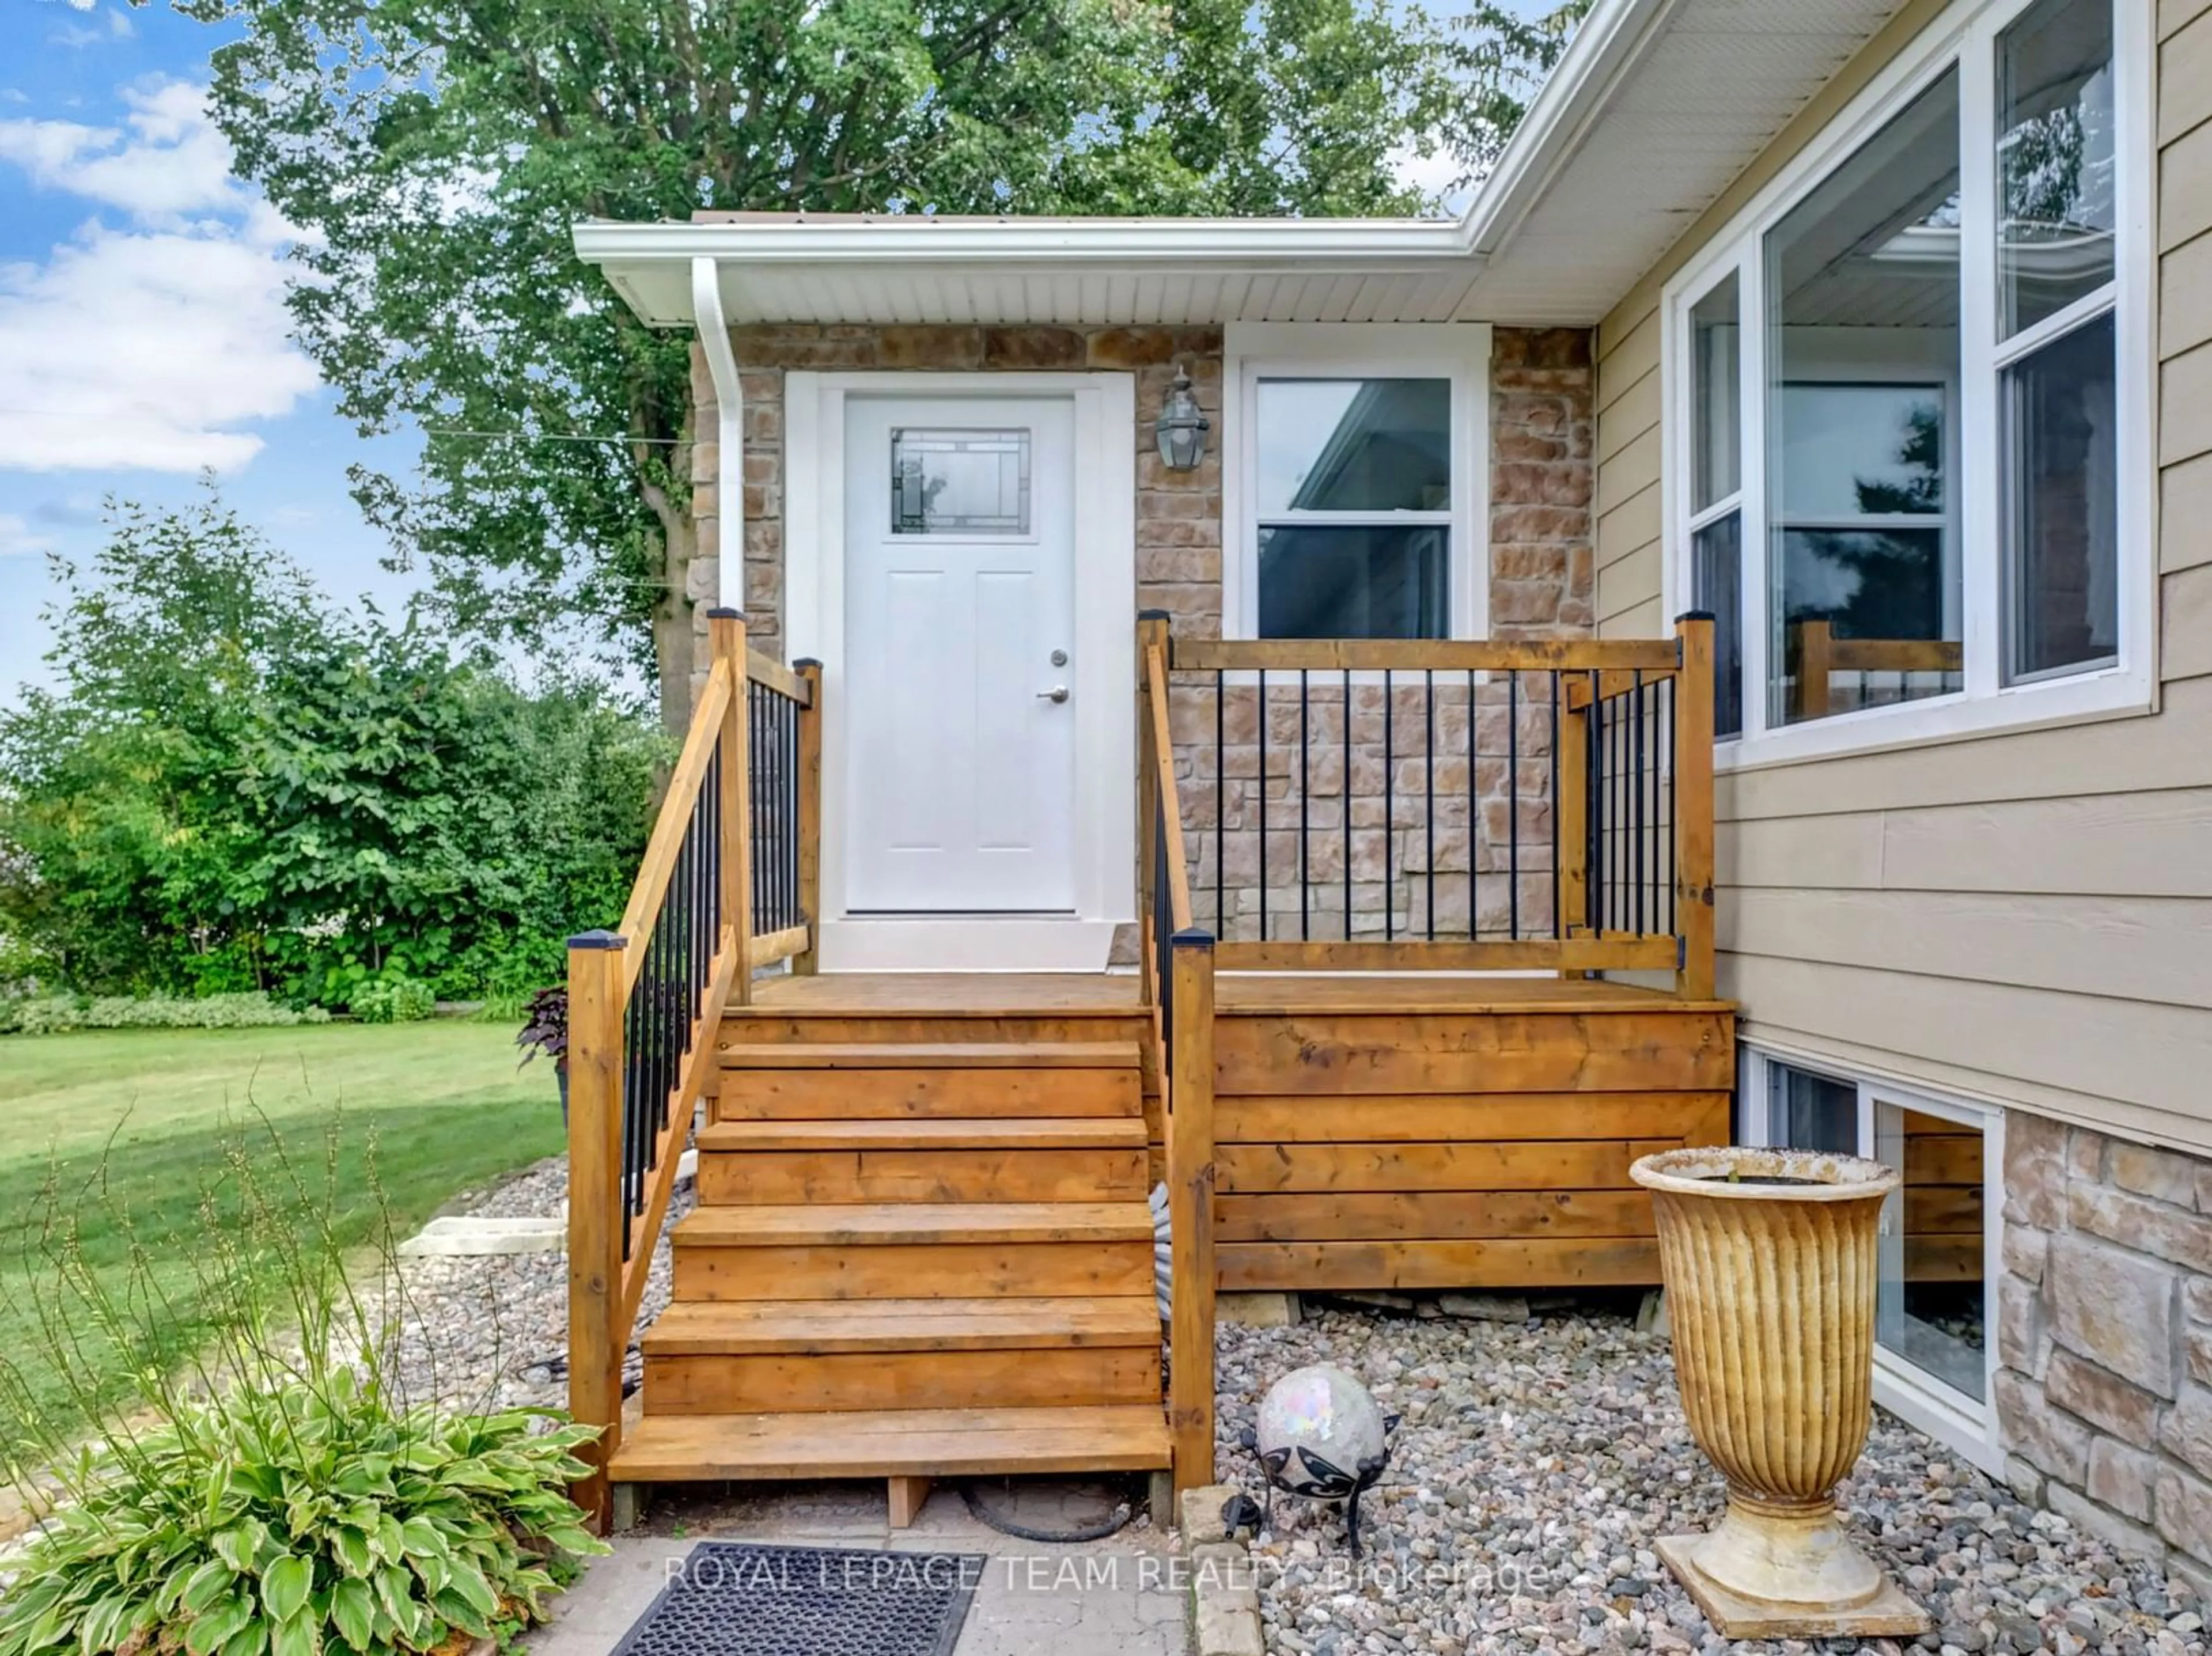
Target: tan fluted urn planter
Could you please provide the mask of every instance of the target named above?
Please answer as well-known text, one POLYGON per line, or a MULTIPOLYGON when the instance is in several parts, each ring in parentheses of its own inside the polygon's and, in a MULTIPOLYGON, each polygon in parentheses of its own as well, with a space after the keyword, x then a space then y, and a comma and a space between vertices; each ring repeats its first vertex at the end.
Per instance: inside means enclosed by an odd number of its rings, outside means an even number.
POLYGON ((1721 1634, 1733 1639, 1915 1635, 1930 1623, 1846 1536, 1837 1513, 1832 1490, 1860 1456, 1869 1426, 1880 1212, 1899 1175, 1885 1165, 1854 1157, 1791 1150, 1695 1147, 1646 1156, 1633 1164, 1632 1177, 1652 1193, 1679 1385, 1691 1433, 1728 1482, 1727 1513, 1711 1532, 1663 1538, 1657 1550, 1721 1634))

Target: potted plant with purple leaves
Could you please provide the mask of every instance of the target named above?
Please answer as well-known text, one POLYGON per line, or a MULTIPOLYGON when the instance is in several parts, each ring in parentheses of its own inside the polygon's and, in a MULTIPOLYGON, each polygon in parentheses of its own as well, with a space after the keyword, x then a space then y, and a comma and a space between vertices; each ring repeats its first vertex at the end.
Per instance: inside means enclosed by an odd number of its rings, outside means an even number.
POLYGON ((568 1060, 568 992, 565 985, 543 988, 532 993, 524 1005, 524 1025, 516 1036, 516 1045, 524 1051, 518 1067, 543 1053, 553 1061, 558 1087, 564 1128, 568 1121, 569 1088, 568 1060))

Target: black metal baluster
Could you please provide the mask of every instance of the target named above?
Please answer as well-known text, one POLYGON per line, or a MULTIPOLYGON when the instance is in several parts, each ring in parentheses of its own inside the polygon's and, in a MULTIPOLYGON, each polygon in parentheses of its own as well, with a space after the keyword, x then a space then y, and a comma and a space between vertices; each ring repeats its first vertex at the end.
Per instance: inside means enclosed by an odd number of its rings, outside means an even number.
POLYGON ((1224 869, 1226 804, 1224 744, 1226 674, 1218 667, 1214 673, 1216 699, 1216 935, 1225 940, 1229 935, 1225 919, 1224 869))
POLYGON ((1394 709, 1391 670, 1383 670, 1383 765, 1385 782, 1385 814, 1383 825, 1385 941, 1395 941, 1395 879, 1392 842, 1395 825, 1395 786, 1393 746, 1394 709))
POLYGON ((1676 771, 1678 755, 1674 721, 1678 706, 1679 675, 1666 680, 1664 731, 1667 762, 1666 804, 1667 845, 1666 856, 1668 933, 1679 935, 1679 894, 1677 879, 1676 816, 1679 800, 1676 771))
POLYGON ((1563 872, 1561 865, 1560 777, 1558 741, 1559 731, 1559 705, 1564 691, 1564 679, 1556 669, 1549 673, 1548 725, 1548 813, 1553 883, 1552 931, 1554 940, 1563 938, 1563 872))
POLYGON ((1268 890, 1267 830, 1267 773, 1266 757, 1268 718, 1266 670, 1263 666, 1258 672, 1257 698, 1258 784, 1257 823, 1258 840, 1259 936, 1263 943, 1267 938, 1268 890))
POLYGON ((1310 941, 1310 822, 1309 802, 1311 773, 1309 730, 1309 670, 1299 669, 1299 766, 1298 786, 1299 806, 1298 876, 1300 906, 1300 941, 1310 941))
POLYGON ((1516 941, 1520 938, 1518 905, 1518 858, 1517 669, 1508 669, 1508 759, 1506 802, 1509 836, 1509 940, 1516 941))
POLYGON ((1631 848, 1634 932, 1644 936, 1647 825, 1644 819, 1644 792, 1643 774, 1645 743, 1643 671, 1639 669, 1634 673, 1632 695, 1632 756, 1628 774, 1630 791, 1630 819, 1632 824, 1631 848))
POLYGON ((1589 848, 1586 855, 1592 871, 1589 911, 1596 931, 1601 934, 1609 929, 1608 891, 1607 855, 1608 848, 1605 757, 1607 737, 1605 707, 1600 694, 1603 686, 1600 676, 1593 670, 1589 676, 1592 693, 1589 715, 1593 727, 1588 747, 1589 848))
POLYGON ((1478 872, 1482 824, 1479 779, 1480 773, 1477 736, 1478 701, 1474 670, 1469 669, 1467 675, 1467 725, 1466 753, 1468 773, 1468 858, 1469 941, 1480 939, 1479 878, 1478 872))
POLYGON ((787 702, 786 711, 787 728, 785 779, 786 810, 785 813, 787 875, 786 925, 793 927, 799 923, 799 837, 798 829, 799 707, 795 699, 787 702))
POLYGON ((1424 669, 1425 714, 1425 803, 1426 850, 1426 934, 1429 941, 1435 941, 1436 849, 1435 845, 1435 721, 1433 670, 1424 669))
POLYGON ((751 883, 749 923, 756 936, 767 931, 767 915, 763 892, 764 864, 763 853, 764 816, 760 788, 764 757, 759 750, 757 704, 749 680, 739 685, 747 753, 746 798, 751 828, 748 849, 748 864, 751 883))
POLYGON ((1345 938, 1349 942, 1353 934, 1352 828, 1352 695, 1351 673, 1348 668, 1342 670, 1343 715, 1343 772, 1340 786, 1343 857, 1344 912, 1345 938))

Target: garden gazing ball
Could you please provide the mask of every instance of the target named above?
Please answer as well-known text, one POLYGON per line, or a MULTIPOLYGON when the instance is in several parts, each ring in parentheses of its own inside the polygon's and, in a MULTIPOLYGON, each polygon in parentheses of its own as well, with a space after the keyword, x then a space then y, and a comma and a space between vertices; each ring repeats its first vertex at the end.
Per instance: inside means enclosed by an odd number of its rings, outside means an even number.
POLYGON ((1370 1394, 1353 1376, 1334 1366, 1318 1365, 1297 1370, 1277 1381, 1264 1396, 1246 1446, 1256 1453, 1271 1487, 1311 1499, 1346 1501, 1352 1551, 1358 1555, 1358 1496, 1379 1477, 1388 1461, 1388 1439, 1397 1421, 1385 1416, 1370 1394))

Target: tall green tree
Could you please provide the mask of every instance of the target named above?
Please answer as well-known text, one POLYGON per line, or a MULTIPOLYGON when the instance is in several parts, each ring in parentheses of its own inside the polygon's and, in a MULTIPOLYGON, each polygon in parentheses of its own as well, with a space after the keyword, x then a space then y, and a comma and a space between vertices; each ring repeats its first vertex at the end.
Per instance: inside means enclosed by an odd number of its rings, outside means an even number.
POLYGON ((90 992, 197 992, 256 987, 342 1007, 362 979, 394 965, 456 997, 516 991, 559 977, 564 935, 616 918, 643 848, 654 772, 667 748, 655 727, 586 686, 522 691, 487 662, 457 654, 422 627, 333 607, 290 561, 232 513, 212 489, 187 509, 163 513, 118 505, 107 544, 85 562, 54 560, 60 597, 47 612, 55 682, 0 713, 0 934, 21 970, 90 992))
POLYGON ((1448 28, 1392 0, 177 0, 185 10, 244 31, 215 54, 214 111, 245 174, 302 232, 292 304, 301 340, 364 432, 420 429, 420 470, 407 477, 357 470, 355 490, 372 520, 425 560, 462 622, 524 636, 567 610, 594 616, 653 673, 668 725, 685 720, 690 671, 688 340, 641 325, 569 246, 578 219, 684 219, 699 209, 1185 214, 1398 214, 1424 204, 1395 177, 1394 158, 1445 146, 1474 170, 1488 164, 1586 0, 1533 23, 1490 0, 1448 28))

